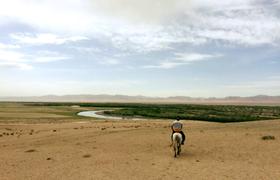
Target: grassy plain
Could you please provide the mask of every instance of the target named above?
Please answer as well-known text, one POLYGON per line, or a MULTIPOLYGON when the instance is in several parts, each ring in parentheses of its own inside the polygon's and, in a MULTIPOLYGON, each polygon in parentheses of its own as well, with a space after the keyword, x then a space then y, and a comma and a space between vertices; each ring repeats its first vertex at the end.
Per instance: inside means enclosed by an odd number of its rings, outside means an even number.
POLYGON ((78 112, 86 110, 92 110, 96 108, 77 107, 65 106, 42 106, 32 105, 24 103, 0 103, 0 122, 7 123, 16 123, 20 122, 27 123, 37 123, 60 122, 77 121, 86 119, 84 117, 80 117, 76 115, 78 112))

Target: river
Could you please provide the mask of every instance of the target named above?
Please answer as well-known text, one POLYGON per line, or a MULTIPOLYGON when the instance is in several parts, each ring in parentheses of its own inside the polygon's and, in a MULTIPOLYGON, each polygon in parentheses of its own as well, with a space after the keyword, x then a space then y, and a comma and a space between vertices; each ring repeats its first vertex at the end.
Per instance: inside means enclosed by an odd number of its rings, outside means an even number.
POLYGON ((124 119, 135 120, 144 120, 146 119, 138 118, 129 118, 125 117, 127 118, 112 116, 102 115, 101 113, 105 112, 103 111, 105 110, 100 110, 96 111, 83 111, 78 113, 77 115, 82 116, 88 117, 92 117, 102 119, 120 120, 126 120, 124 119))

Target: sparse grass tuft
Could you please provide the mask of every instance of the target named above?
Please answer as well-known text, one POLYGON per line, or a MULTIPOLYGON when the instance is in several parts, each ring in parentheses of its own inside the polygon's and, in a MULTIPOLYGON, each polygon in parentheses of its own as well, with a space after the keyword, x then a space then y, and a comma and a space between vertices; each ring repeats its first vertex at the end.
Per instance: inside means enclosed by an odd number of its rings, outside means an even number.
POLYGON ((86 154, 82 156, 84 157, 82 158, 88 158, 92 156, 90 154, 86 154))
POLYGON ((263 135, 262 140, 275 140, 275 136, 267 135, 265 136, 264 137, 263 135))
POLYGON ((35 152, 37 151, 35 149, 31 149, 24 152, 28 153, 35 152))

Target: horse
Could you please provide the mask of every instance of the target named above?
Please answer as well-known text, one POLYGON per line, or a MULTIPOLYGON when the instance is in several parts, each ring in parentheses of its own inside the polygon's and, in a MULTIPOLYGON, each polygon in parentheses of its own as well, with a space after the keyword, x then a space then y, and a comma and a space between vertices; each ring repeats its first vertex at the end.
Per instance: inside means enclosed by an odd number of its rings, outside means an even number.
POLYGON ((181 133, 175 132, 174 134, 173 132, 172 141, 174 152, 174 156, 176 159, 177 155, 180 155, 181 149, 182 137, 181 133))

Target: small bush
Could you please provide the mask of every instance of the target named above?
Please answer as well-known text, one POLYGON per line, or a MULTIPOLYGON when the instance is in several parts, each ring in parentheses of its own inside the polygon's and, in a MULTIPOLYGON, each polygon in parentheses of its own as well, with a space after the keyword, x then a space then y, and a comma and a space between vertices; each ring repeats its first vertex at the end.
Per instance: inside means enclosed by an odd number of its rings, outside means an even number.
POLYGON ((263 136, 262 139, 263 140, 275 140, 275 137, 270 135, 265 135, 267 136, 263 136))

